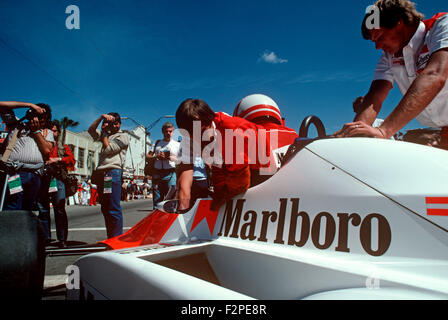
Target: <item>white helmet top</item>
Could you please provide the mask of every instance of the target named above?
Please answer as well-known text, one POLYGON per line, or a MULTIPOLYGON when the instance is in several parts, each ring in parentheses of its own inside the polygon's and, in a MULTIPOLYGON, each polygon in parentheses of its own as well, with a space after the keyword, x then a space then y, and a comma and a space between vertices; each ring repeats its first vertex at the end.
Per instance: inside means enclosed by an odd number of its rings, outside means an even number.
POLYGON ((252 94, 242 99, 238 104, 234 111, 233 116, 237 116, 243 118, 247 120, 252 121, 257 118, 269 118, 280 124, 282 123, 282 119, 279 107, 271 98, 265 95, 261 94, 252 94))

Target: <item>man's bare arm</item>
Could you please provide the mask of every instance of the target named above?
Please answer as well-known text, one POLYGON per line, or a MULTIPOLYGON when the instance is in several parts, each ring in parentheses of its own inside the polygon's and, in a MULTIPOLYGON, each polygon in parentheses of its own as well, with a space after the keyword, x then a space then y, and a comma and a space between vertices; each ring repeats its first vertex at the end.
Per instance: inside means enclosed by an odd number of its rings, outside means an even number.
POLYGON ((38 106, 32 103, 25 102, 11 101, 0 101, 0 112, 7 112, 13 109, 20 108, 33 108, 36 112, 40 114, 46 111, 45 110, 45 109, 38 106))
POLYGON ((49 159, 49 155, 54 145, 53 143, 46 140, 41 133, 32 133, 32 135, 39 149, 42 154, 44 159, 49 159))
MULTIPOLYGON (((362 121, 363 120, 345 124, 343 129, 334 134, 338 137, 346 137, 360 135, 381 138, 389 138, 401 129, 425 109, 443 88, 448 78, 448 48, 444 48, 432 54, 425 69, 414 81, 398 105, 386 119, 379 128, 374 128, 362 121)), ((363 119, 359 117, 357 120, 363 119)))
MULTIPOLYGON (((101 121, 105 120, 106 121, 115 121, 114 117, 108 114, 104 114, 94 121, 88 129, 89 134, 95 139, 95 140, 99 138, 103 145, 103 149, 106 149, 109 145, 109 140, 107 136, 108 135, 101 134, 101 136, 98 136, 97 128, 101 122, 101 121)), ((103 122, 102 127, 102 133, 105 126, 105 122, 103 122)))
POLYGON ((154 157, 154 152, 153 151, 149 151, 146 155, 146 160, 148 160, 154 157))
POLYGON ((448 78, 448 48, 444 48, 432 54, 425 69, 414 81, 409 89, 393 112, 386 118, 384 123, 380 126, 386 137, 390 137, 402 128, 424 110, 433 100, 443 88, 448 78))
POLYGON ((101 141, 103 145, 103 150, 107 148, 108 148, 109 144, 110 144, 109 141, 108 136, 106 135, 102 135, 101 137, 101 141))
POLYGON ((191 189, 193 181, 193 165, 180 164, 178 167, 178 183, 177 181, 178 186, 177 188, 179 191, 178 197, 179 201, 179 210, 184 210, 189 208, 191 196, 191 189))
POLYGON ((49 155, 54 145, 53 142, 50 142, 46 140, 42 134, 40 120, 36 117, 31 120, 30 121, 30 125, 31 135, 35 141, 42 155, 45 160, 49 159, 49 155))
POLYGON ((386 80, 376 80, 372 82, 369 91, 362 99, 358 100, 358 105, 355 107, 361 112, 357 112, 354 121, 362 121, 370 125, 373 123, 381 109, 383 103, 387 97, 389 93, 392 88, 392 84, 386 80))
POLYGON ((388 80, 374 80, 366 96, 357 98, 353 103, 353 108, 356 113, 356 115, 353 122, 344 124, 343 128, 332 134, 336 137, 345 137, 352 136, 356 134, 363 134, 368 135, 367 131, 360 133, 361 125, 364 127, 370 127, 376 118, 381 109, 383 103, 393 86, 388 80), (357 133, 353 133, 355 129, 357 133))
POLYGON ((95 139, 99 138, 98 137, 98 134, 96 130, 99 125, 104 118, 104 115, 102 115, 92 123, 88 129, 88 133, 95 139))

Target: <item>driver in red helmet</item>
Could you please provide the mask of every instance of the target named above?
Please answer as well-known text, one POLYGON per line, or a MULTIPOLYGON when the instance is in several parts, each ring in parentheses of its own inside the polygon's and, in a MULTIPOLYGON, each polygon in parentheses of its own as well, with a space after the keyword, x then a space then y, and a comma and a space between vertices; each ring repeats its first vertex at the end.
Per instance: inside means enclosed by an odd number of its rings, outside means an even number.
POLYGON ((277 144, 276 149, 272 149, 272 155, 275 166, 272 167, 270 163, 262 165, 263 171, 257 170, 259 169, 251 165, 251 187, 265 181, 273 175, 279 168, 281 163, 281 159, 288 149, 289 145, 293 144, 298 135, 293 129, 289 128, 284 125, 284 120, 281 115, 280 109, 274 100, 267 96, 262 94, 252 94, 244 98, 239 102, 234 111, 233 116, 243 118, 256 124, 263 126, 267 131, 269 139, 276 137, 277 144))

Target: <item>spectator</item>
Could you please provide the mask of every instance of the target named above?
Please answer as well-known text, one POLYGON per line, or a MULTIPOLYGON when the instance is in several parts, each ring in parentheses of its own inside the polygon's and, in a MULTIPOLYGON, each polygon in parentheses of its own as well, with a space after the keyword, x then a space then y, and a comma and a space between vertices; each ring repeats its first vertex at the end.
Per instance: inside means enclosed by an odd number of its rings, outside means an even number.
POLYGON ((161 129, 164 137, 163 140, 159 140, 155 143, 154 148, 147 156, 150 157, 155 157, 154 167, 155 171, 152 177, 153 187, 153 203, 154 207, 165 198, 171 186, 176 187, 176 162, 178 158, 180 143, 172 139, 172 136, 174 132, 174 125, 170 122, 166 122, 161 129))
POLYGON ((40 189, 38 200, 39 218, 44 228, 48 244, 51 240, 50 200, 53 206, 56 228, 56 232, 60 247, 65 248, 68 235, 68 222, 65 207, 65 186, 64 181, 70 171, 74 170, 75 159, 68 145, 63 145, 60 136, 61 129, 59 123, 53 122, 51 125, 51 130, 53 133, 56 144, 52 150, 49 159, 46 163, 46 168, 45 173, 42 179, 42 185, 40 189), (54 184, 49 182, 54 181, 54 184))
POLYGON ((128 181, 126 180, 124 180, 121 188, 121 200, 123 201, 127 201, 127 187, 128 181))
POLYGON ((135 183, 135 194, 137 199, 141 199, 142 191, 141 186, 137 183, 135 183))
POLYGON ((88 179, 85 179, 82 183, 81 201, 81 205, 86 206, 90 205, 89 204, 90 192, 90 184, 88 183, 88 179))
POLYGON ((133 201, 134 197, 135 187, 135 185, 133 178, 127 185, 126 189, 127 197, 126 201, 133 201))
POLYGON ((81 204, 82 192, 83 188, 82 187, 82 183, 79 183, 78 186, 77 192, 75 196, 74 195, 75 201, 76 204, 81 204))
POLYGON ((97 141, 102 141, 102 149, 99 158, 99 162, 96 171, 96 178, 91 181, 98 186, 99 199, 101 204, 101 210, 105 219, 107 234, 108 239, 123 234, 123 219, 120 201, 121 197, 122 175, 126 153, 129 143, 129 136, 120 130, 121 126, 121 116, 117 113, 108 113, 101 116, 92 123, 88 130, 89 134, 97 141), (97 131, 97 128, 102 121, 101 132, 97 131))
POLYGON ((90 182, 92 181, 90 179, 89 182, 91 187, 90 190, 91 190, 91 194, 89 204, 91 206, 96 206, 97 204, 98 193, 97 190, 97 185, 96 185, 90 182))
POLYGON ((54 144, 54 140, 53 133, 49 130, 45 130, 51 118, 51 108, 45 104, 34 104, 30 103, 9 101, 10 102, 0 102, 0 113, 11 131, 5 140, 4 146, 6 147, 17 136, 17 140, 11 150, 5 150, 3 154, 2 162, 4 162, 11 180, 10 187, 14 182, 20 186, 11 190, 7 188, 3 210, 34 210, 41 182, 44 164, 47 159, 54 144), (24 124, 18 123, 13 110, 17 108, 30 108, 27 112, 27 116, 28 122, 24 124))
POLYGON ((150 182, 151 182, 146 176, 143 182, 143 193, 144 199, 149 198, 151 193, 151 186, 150 182))

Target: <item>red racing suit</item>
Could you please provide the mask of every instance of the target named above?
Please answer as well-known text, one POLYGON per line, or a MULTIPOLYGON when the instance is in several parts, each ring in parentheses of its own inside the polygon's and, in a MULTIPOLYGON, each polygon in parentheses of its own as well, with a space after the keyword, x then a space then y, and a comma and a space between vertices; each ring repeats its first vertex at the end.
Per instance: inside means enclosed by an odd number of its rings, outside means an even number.
POLYGON ((214 189, 214 202, 213 207, 216 209, 221 205, 236 195, 245 192, 250 186, 261 182, 255 176, 265 177, 264 180, 271 176, 276 172, 280 165, 280 158, 281 152, 285 153, 289 145, 293 143, 298 136, 294 130, 281 125, 270 123, 256 124, 242 118, 230 116, 224 113, 218 112, 215 117, 214 122, 216 132, 220 137, 216 140, 217 145, 216 148, 221 154, 222 160, 222 164, 212 163, 212 181, 214 189))

